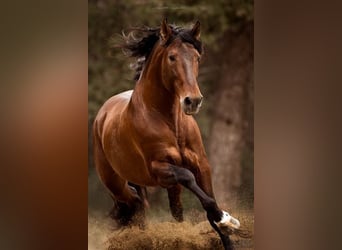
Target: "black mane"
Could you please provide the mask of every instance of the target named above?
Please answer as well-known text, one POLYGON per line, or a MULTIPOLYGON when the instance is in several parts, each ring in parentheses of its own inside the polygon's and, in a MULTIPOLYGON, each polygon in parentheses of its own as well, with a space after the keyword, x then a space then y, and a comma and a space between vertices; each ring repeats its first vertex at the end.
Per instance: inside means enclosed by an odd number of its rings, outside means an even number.
MULTIPOLYGON (((135 72, 134 80, 138 80, 139 79, 141 72, 148 58, 151 53, 154 46, 159 39, 160 27, 156 28, 145 27, 141 28, 137 28, 131 29, 127 35, 123 33, 122 37, 124 42, 119 46, 127 56, 136 58, 137 59, 135 63, 131 65, 135 72)), ((167 47, 175 38, 179 37, 184 42, 192 44, 197 51, 202 55, 202 45, 201 41, 195 39, 191 34, 191 29, 184 28, 173 25, 169 25, 172 31, 172 36, 165 44, 167 47)))

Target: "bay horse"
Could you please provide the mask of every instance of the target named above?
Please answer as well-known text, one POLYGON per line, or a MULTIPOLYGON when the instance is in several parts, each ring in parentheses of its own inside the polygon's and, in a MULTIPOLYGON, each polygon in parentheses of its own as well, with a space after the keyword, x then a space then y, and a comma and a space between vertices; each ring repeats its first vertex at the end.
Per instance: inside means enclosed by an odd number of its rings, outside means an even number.
POLYGON ((168 24, 165 18, 159 28, 142 28, 137 30, 141 34, 139 38, 132 34, 124 37, 125 43, 121 45, 122 49, 131 56, 137 58, 137 71, 136 78, 137 82, 134 89, 113 96, 100 108, 93 125, 94 158, 97 171, 102 182, 109 191, 114 201, 114 207, 111 214, 120 225, 127 225, 144 218, 145 198, 144 187, 149 186, 160 186, 167 189, 171 213, 177 221, 183 221, 183 212, 180 196, 182 185, 197 196, 207 214, 208 221, 220 237, 225 249, 232 249, 232 244, 228 236, 222 232, 223 227, 237 228, 241 225, 238 220, 218 207, 213 192, 210 167, 202 141, 199 128, 192 115, 197 113, 201 106, 203 97, 200 91, 197 80, 199 63, 202 52, 202 44, 200 40, 200 22, 196 22, 191 29, 183 28, 168 24))

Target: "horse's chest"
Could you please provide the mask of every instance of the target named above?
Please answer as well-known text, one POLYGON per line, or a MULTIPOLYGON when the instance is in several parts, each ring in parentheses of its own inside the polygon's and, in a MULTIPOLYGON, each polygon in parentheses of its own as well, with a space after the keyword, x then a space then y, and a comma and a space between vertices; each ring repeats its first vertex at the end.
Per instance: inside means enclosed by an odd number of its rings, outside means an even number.
POLYGON ((199 164, 198 156, 195 151, 194 151, 190 148, 186 146, 186 138, 182 136, 181 136, 177 138, 177 145, 180 156, 182 166, 183 165, 190 166, 195 167, 193 166, 198 166, 199 164))
POLYGON ((177 166, 180 166, 188 168, 195 168, 199 167, 199 158, 197 154, 192 150, 186 147, 181 147, 183 148, 177 147, 170 147, 164 149, 163 154, 161 157, 156 157, 158 158, 162 161, 165 161, 177 166))
POLYGON ((186 138, 182 137, 176 137, 178 138, 174 138, 174 142, 172 147, 166 147, 164 153, 164 159, 172 164, 179 166, 187 167, 191 168, 195 167, 199 167, 199 158, 196 152, 194 151, 186 145, 186 138))
POLYGON ((182 158, 182 162, 185 167, 194 168, 200 167, 199 166, 199 158, 197 154, 195 152, 188 148, 183 148, 185 149, 181 151, 182 158))

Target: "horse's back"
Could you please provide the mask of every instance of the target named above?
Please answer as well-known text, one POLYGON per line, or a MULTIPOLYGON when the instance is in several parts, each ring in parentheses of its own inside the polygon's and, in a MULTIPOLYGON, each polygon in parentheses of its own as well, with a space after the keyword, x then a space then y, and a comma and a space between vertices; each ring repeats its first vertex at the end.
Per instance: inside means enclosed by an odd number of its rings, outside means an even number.
POLYGON ((117 112, 124 109, 127 105, 132 95, 133 91, 134 90, 127 90, 129 91, 122 92, 118 94, 113 96, 106 101, 100 109, 96 117, 96 119, 104 113, 113 112, 117 112))

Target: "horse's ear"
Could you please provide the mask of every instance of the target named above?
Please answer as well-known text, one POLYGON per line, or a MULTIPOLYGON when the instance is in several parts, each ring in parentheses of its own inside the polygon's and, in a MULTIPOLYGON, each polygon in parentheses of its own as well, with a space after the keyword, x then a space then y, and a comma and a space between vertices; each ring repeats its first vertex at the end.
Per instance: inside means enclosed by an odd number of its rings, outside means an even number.
POLYGON ((167 23, 167 18, 165 18, 162 22, 160 29, 160 36, 162 43, 164 43, 168 41, 171 36, 172 32, 171 28, 170 27, 167 23))
POLYGON ((201 39, 200 38, 200 22, 198 21, 197 20, 193 27, 191 31, 191 35, 197 40, 201 39))

